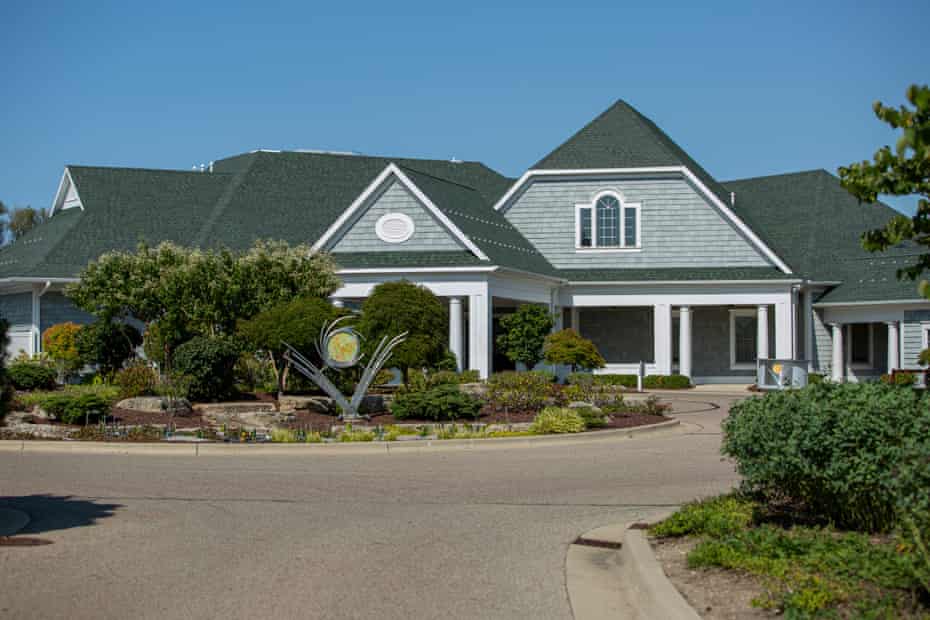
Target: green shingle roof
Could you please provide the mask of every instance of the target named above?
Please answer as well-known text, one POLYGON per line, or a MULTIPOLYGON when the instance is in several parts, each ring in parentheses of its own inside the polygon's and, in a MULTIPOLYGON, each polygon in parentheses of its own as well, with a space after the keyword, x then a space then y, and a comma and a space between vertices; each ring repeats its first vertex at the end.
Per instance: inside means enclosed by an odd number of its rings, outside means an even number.
POLYGON ((416 268, 474 266, 488 266, 487 262, 476 257, 468 251, 414 252, 391 251, 381 252, 348 252, 336 253, 332 255, 337 265, 343 268, 416 268))
POLYGON ((558 269, 558 276, 572 282, 615 282, 680 281, 729 281, 752 280, 796 280, 797 276, 785 273, 775 268, 765 267, 708 267, 704 268, 641 268, 619 269, 558 269))
POLYGON ((822 296, 820 302, 836 302, 917 299, 915 284, 909 281, 897 281, 896 270, 912 260, 917 251, 914 245, 905 245, 875 254, 865 251, 860 244, 861 233, 871 229, 881 227, 898 212, 881 203, 872 205, 862 204, 842 187, 838 178, 824 170, 807 171, 725 182, 726 189, 737 193, 733 209, 754 231, 764 230, 771 246, 797 273, 816 281, 842 283, 822 296))

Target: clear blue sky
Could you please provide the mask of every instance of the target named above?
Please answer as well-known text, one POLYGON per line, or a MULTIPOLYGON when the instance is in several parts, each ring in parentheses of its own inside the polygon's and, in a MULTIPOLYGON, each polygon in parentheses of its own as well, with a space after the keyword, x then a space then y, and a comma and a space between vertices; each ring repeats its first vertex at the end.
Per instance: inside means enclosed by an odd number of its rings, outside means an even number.
MULTIPOLYGON (((194 164, 257 148, 324 148, 378 154, 479 160, 514 177, 617 99, 622 97, 653 119, 720 180, 840 165, 865 158, 895 137, 870 112, 873 100, 902 104, 907 84, 930 82, 930 2, 684 2, 534 2, 521 6, 508 2, 331 2, 257 3, 245 9, 226 2, 4 2, 0 6, 0 199, 12 205, 48 206, 67 163, 189 169, 194 164)), ((893 203, 909 212, 916 201, 893 203)))

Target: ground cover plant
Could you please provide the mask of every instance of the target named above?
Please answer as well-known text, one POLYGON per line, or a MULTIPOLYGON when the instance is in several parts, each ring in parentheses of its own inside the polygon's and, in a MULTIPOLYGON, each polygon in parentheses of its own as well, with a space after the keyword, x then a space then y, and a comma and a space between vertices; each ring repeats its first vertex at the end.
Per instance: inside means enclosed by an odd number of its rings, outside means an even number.
POLYGON ((574 433, 583 432, 586 428, 585 420, 577 410, 571 408, 559 407, 547 407, 540 412, 536 417, 530 427, 531 432, 541 434, 553 434, 574 433))
POLYGON ((462 392, 456 384, 441 384, 422 390, 403 390, 397 393, 390 407, 391 412, 397 420, 409 419, 428 420, 457 420, 473 418, 477 418, 482 406, 480 401, 472 395, 462 392))

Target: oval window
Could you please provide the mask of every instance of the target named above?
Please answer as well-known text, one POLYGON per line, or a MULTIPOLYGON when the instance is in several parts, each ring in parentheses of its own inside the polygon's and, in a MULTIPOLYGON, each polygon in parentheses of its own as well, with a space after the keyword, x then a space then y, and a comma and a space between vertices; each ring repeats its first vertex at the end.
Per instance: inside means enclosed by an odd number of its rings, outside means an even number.
POLYGON ((413 235, 415 228, 413 220, 405 214, 401 213, 389 213, 380 217, 376 224, 376 235, 383 241, 389 243, 401 243, 406 241, 413 235))

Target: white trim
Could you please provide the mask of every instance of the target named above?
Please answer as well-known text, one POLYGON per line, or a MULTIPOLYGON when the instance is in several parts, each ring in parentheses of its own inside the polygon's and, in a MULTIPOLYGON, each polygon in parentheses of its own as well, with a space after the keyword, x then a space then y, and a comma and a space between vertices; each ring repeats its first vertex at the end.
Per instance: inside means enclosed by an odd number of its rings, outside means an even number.
MULTIPOLYGON (((756 369, 756 364, 743 362, 737 363, 736 356, 735 317, 753 317, 758 321, 758 308, 739 308, 729 310, 729 334, 730 356, 730 370, 752 370, 756 369)), ((758 350, 758 340, 757 342, 757 352, 758 350)), ((758 333, 758 325, 756 330, 758 333)))
POLYGON ((50 209, 49 212, 49 219, 53 216, 56 211, 61 210, 60 207, 63 202, 69 187, 73 187, 78 200, 78 207, 83 211, 84 209, 83 202, 71 175, 69 167, 65 167, 64 171, 50 209))
POLYGON ((791 269, 771 248, 722 201, 707 187, 685 166, 668 166, 664 167, 586 169, 544 170, 528 170, 504 195, 494 206, 494 210, 502 210, 516 193, 533 177, 552 176, 566 176, 573 175, 578 176, 632 174, 679 173, 697 188, 708 199, 770 260, 785 273, 792 273, 791 269))
POLYGON ((46 282, 54 284, 63 283, 75 283, 80 281, 80 278, 59 278, 37 277, 8 277, 6 278, 0 278, 0 284, 7 283, 46 283, 46 282))
POLYGON ((576 253, 623 253, 638 252, 642 251, 641 226, 641 203, 626 202, 621 193, 614 189, 603 189, 595 193, 589 203, 575 203, 575 247, 576 253), (618 203, 618 239, 621 245, 598 247, 597 242, 598 225, 597 220, 597 203, 603 196, 610 196, 616 199, 618 203), (636 244, 629 246, 625 245, 625 224, 626 212, 627 208, 636 209, 636 244), (591 246, 583 246, 581 242, 581 212, 584 208, 589 210, 591 219, 591 246))
POLYGON ((614 281, 568 281, 567 284, 571 286, 581 286, 592 285, 596 286, 611 285, 675 285, 698 284, 702 285, 711 284, 745 284, 749 285, 772 284, 790 284, 801 282, 801 280, 677 280, 665 281, 637 280, 629 281, 618 280, 614 281))
POLYGON ((847 330, 845 341, 845 356, 847 369, 870 369, 874 367, 874 323, 864 323, 868 329, 868 362, 859 362, 853 363, 852 359, 853 339, 853 326, 857 324, 864 324, 862 323, 848 323, 845 325, 847 330))
MULTIPOLYGON (((930 347, 930 325, 930 321, 920 321, 922 351, 930 347)), ((902 345, 903 339, 904 325, 902 324, 898 328, 900 342, 899 343, 899 354, 903 349, 902 345)), ((902 361, 902 367, 903 365, 903 359, 902 361)))
POLYGON ((394 244, 400 244, 409 240, 415 232, 416 227, 412 218, 405 213, 397 212, 383 214, 376 222, 375 227, 375 232, 379 239, 387 243, 394 244), (399 236, 393 236, 385 230, 385 227, 390 220, 398 220, 403 223, 404 229, 399 236))
POLYGON ((489 260, 486 254, 477 247, 399 168, 396 164, 390 163, 362 192, 311 247, 312 251, 319 251, 325 247, 359 209, 361 209, 374 194, 387 180, 392 175, 414 195, 429 212, 453 234, 464 246, 481 260, 489 260))
POLYGON ((395 274, 418 273, 487 273, 496 271, 500 268, 494 266, 488 267, 431 267, 409 268, 357 268, 341 269, 337 271, 337 274, 395 274))
POLYGON ((836 302, 814 303, 812 307, 819 308, 853 306, 891 305, 908 304, 928 304, 928 299, 912 299, 910 300, 893 300, 873 301, 851 302, 836 302))

